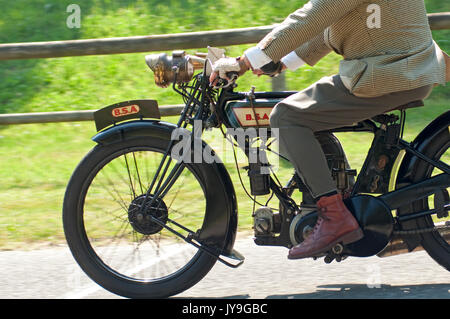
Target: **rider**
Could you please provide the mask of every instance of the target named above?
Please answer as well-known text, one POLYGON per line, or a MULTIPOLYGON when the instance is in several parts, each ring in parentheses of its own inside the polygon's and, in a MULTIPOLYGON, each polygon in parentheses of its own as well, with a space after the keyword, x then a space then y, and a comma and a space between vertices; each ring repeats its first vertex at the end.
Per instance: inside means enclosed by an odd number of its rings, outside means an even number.
POLYGON ((370 0, 312 0, 290 15, 281 24, 277 26, 255 46, 245 51, 241 58, 221 58, 214 65, 210 80, 214 85, 219 77, 227 78, 226 73, 234 71, 241 75, 250 69, 256 74, 277 75, 286 69, 295 70, 305 63, 312 66, 329 53, 333 51, 343 56, 338 75, 323 78, 307 88, 286 98, 273 109, 270 118, 271 127, 279 128, 280 151, 289 159, 317 202, 319 218, 313 232, 303 242, 289 250, 288 259, 312 257, 326 251, 339 242, 349 243, 359 240, 363 235, 358 223, 345 206, 330 173, 323 151, 315 136, 315 132, 353 124, 391 110, 400 105, 426 98, 434 85, 443 84, 450 79, 450 59, 433 41, 423 0, 370 0))

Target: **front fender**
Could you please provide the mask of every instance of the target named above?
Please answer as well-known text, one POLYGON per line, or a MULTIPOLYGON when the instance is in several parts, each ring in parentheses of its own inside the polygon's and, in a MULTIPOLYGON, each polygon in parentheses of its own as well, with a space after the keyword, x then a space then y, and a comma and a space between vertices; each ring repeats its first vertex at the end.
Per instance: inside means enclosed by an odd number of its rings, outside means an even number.
MULTIPOLYGON (((221 203, 214 203, 215 209, 207 210, 200 234, 200 238, 201 242, 219 249, 221 253, 227 255, 231 254, 236 236, 238 219, 236 194, 230 177, 227 170, 221 161, 215 161, 210 164, 201 164, 204 165, 210 165, 215 175, 217 175, 222 183, 222 185, 211 185, 218 192, 223 192, 227 198, 221 203)), ((133 120, 135 121, 124 122, 110 127, 100 132, 91 139, 100 145, 104 145, 140 137, 156 138, 170 141, 173 132, 177 127, 176 125, 158 120, 133 120)), ((212 154, 211 148, 204 142, 202 142, 202 152, 205 150, 208 154, 212 154)))
POLYGON ((124 122, 110 127, 96 134, 92 139, 94 141, 99 144, 108 144, 125 140, 138 137, 152 137, 170 140, 172 132, 176 127, 174 124, 157 120, 133 120, 135 121, 124 122))

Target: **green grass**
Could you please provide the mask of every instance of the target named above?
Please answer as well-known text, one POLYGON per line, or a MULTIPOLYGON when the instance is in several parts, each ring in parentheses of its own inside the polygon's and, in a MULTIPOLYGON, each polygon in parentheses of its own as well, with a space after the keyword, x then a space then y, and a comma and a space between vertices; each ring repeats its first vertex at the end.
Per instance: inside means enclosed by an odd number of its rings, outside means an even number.
MULTIPOLYGON (((193 0, 170 1, 138 0, 109 1, 105 0, 77 1, 81 8, 82 24, 81 29, 70 29, 66 27, 66 7, 74 1, 12 1, 0 0, 3 11, 0 17, 0 43, 98 38, 186 32, 268 25, 282 21, 287 15, 306 1, 294 1, 282 0, 271 2, 233 0, 229 1, 193 0)), ((75 166, 94 145, 90 139, 95 133, 94 123, 61 123, 57 124, 25 125, 0 127, 0 249, 25 247, 29 244, 44 242, 60 243, 64 241, 61 225, 61 205, 65 187, 75 166)), ((0 113, 37 112, 94 109, 124 100, 146 98, 156 99, 162 105, 182 102, 171 89, 161 89, 154 85, 152 72, 146 67, 143 54, 126 54, 122 55, 98 56, 0 62, 0 113)), ((432 119, 449 108, 450 90, 446 87, 437 87, 427 102, 426 107, 408 112, 406 138, 410 140, 432 119)), ((295 72, 287 72, 288 90, 299 90, 308 86, 323 76, 337 73, 339 57, 331 53, 313 68, 306 66, 295 72)), ((352 166, 360 168, 370 143, 366 134, 339 134, 352 166)), ((240 227, 249 229, 252 204, 242 191, 233 164, 227 163, 237 192, 240 211, 240 227)), ((239 82, 239 90, 246 91, 254 84, 259 91, 270 90, 270 82, 266 77, 257 78, 247 73, 239 82)), ((434 38, 443 49, 450 52, 450 30, 433 31, 434 38)), ((428 12, 450 11, 450 3, 438 0, 426 0, 428 12)), ((207 141, 217 149, 224 145, 217 131, 207 136, 207 141)), ((250 45, 227 48, 230 56, 240 55, 250 45)), ((285 182, 290 170, 281 171, 285 182)), ((244 171, 244 181, 248 184, 244 171)))

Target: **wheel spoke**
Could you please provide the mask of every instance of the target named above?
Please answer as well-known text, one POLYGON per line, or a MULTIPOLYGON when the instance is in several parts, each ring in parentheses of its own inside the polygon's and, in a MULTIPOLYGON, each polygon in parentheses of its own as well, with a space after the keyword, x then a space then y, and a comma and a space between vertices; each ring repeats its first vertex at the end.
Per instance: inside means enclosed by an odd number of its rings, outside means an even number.
POLYGON ((195 230, 200 229, 206 207, 203 189, 195 175, 182 163, 174 163, 171 158, 153 150, 127 148, 106 162, 89 185, 89 190, 86 194, 84 224, 90 244, 103 263, 115 271, 127 276, 131 276, 137 280, 157 280, 165 278, 187 266, 197 253, 198 249, 184 242, 185 234, 193 234, 195 230), (197 198, 194 205, 186 205, 186 193, 197 198), (176 247, 185 247, 182 254, 171 254, 176 247), (175 218, 168 216, 170 212, 176 213, 175 218), (145 185, 150 185, 149 189, 145 189, 145 185), (124 200, 130 196, 130 201, 124 200))
POLYGON ((133 154, 133 158, 136 172, 137 176, 140 189, 141 193, 144 193, 144 189, 142 184, 140 175, 137 162, 135 154, 135 152, 131 153, 133 154))
POLYGON ((134 187, 131 175, 126 153, 125 152, 124 157, 126 166, 128 175, 129 182, 130 188, 134 199, 136 197, 136 193, 134 187))

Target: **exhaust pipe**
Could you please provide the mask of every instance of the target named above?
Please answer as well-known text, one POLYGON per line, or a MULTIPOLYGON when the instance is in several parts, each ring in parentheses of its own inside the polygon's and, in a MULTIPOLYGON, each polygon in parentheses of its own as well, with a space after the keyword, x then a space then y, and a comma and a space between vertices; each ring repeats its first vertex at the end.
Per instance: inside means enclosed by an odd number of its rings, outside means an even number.
MULTIPOLYGON (((394 235, 394 236, 389 243, 381 252, 376 255, 382 258, 392 256, 413 252, 424 250, 423 246, 419 246, 410 251, 407 245, 403 240, 400 235, 394 235)), ((443 224, 439 230, 440 235, 448 242, 450 241, 450 222, 447 221, 445 224, 443 224)))
POLYGON ((381 252, 377 254, 377 256, 383 258, 402 254, 424 250, 424 248, 420 245, 415 248, 411 251, 410 252, 407 245, 400 236, 396 236, 392 238, 392 239, 389 243, 381 252))

